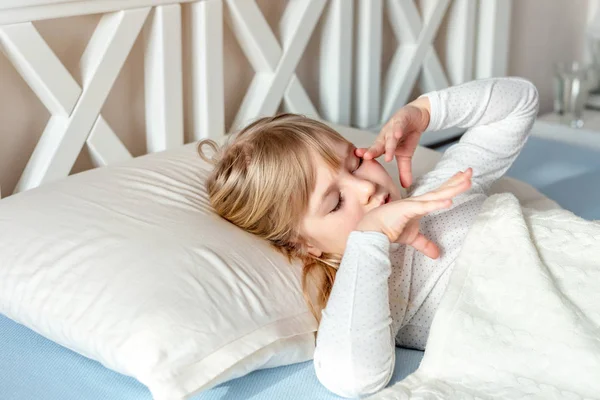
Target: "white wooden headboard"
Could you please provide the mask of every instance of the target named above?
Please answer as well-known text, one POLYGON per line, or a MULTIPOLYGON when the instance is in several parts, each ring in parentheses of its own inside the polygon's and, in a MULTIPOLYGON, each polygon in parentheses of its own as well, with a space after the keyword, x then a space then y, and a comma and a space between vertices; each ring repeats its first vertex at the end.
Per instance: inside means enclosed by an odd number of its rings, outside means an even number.
POLYGON ((284 109, 337 123, 375 130, 414 95, 413 86, 418 80, 421 92, 438 89, 475 78, 504 75, 506 70, 510 11, 510 0, 287 0, 279 25, 279 36, 274 33, 254 0, 5 0, 0 3, 0 49, 52 115, 15 189, 21 191, 67 176, 82 148, 87 146, 96 167, 129 159, 131 155, 101 114, 101 109, 138 35, 144 38, 144 65, 147 151, 153 152, 180 146, 184 141, 184 108, 192 140, 219 136, 258 116, 276 113, 282 103, 284 109), (80 60, 81 80, 75 79, 51 49, 34 25, 35 21, 91 14, 103 14, 80 60), (255 73, 231 126, 225 127, 223 23, 229 25, 255 73), (296 73, 296 68, 318 25, 319 56, 314 62, 319 74, 318 103, 314 105, 296 73), (382 54, 385 23, 390 26, 398 45, 387 69, 383 69, 382 54), (183 71, 189 71, 190 99, 184 98, 183 71), (190 46, 182 47, 183 30, 189 35, 190 46), (184 21, 183 13, 190 17, 184 21))

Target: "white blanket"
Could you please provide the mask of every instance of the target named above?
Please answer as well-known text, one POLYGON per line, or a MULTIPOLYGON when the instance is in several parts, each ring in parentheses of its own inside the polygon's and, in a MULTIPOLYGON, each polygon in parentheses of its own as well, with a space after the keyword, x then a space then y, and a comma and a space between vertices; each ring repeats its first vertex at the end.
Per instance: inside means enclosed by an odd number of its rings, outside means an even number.
POLYGON ((447 290, 434 319, 424 358, 418 370, 404 380, 375 395, 372 399, 437 398, 449 399, 490 398, 567 399, 600 398, 600 221, 586 221, 565 210, 537 211, 522 209, 514 195, 502 194, 488 199, 467 238, 457 261, 447 290))

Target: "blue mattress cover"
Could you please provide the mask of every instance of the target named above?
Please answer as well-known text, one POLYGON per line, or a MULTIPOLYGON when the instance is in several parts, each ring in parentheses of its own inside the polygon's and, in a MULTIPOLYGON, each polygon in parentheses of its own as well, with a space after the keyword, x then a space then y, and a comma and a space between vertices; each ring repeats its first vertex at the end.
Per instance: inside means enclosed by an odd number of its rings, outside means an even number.
MULTIPOLYGON (((135 379, 121 375, 105 368, 97 362, 90 360, 56 344, 5 317, 0 314, 0 400, 97 400, 104 399, 151 400, 150 392, 135 379)), ((600 219, 600 154, 587 149, 532 137, 508 174, 532 184, 566 208, 588 219, 600 219)), ((294 365, 258 371, 194 396, 193 400, 202 400, 331 399, 338 398, 319 385, 311 361, 294 365)), ((417 368, 423 354, 419 351, 396 348, 396 367, 392 383, 400 380, 417 368)))
MULTIPOLYGON (((134 379, 109 370, 97 362, 86 358, 51 341, 0 314, 0 335, 2 339, 0 351, 0 400, 151 400, 151 396, 146 387, 134 379)), ((317 380, 312 361, 293 365, 256 371, 246 376, 222 384, 212 389, 193 396, 192 400, 239 400, 320 399, 324 400, 341 398, 327 391, 317 380)), ((424 352, 397 348, 396 353, 396 365, 392 383, 402 379, 417 368, 424 352)))
POLYGON ((547 139, 543 139, 533 136, 529 140, 522 152, 508 172, 507 175, 528 183, 537 188, 541 192, 558 203, 564 208, 588 220, 600 219, 600 152, 580 146, 571 145, 547 139))

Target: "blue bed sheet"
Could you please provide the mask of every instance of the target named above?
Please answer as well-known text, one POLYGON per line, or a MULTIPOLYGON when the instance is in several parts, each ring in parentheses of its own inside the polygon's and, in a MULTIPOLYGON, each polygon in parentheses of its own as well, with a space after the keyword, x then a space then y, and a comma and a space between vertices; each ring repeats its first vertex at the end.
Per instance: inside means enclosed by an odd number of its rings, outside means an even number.
POLYGON ((117 373, 104 367, 99 363, 84 357, 53 342, 0 314, 0 400, 7 400, 150 400, 151 396, 145 386, 134 379, 117 373))
MULTIPOLYGON (((303 399, 319 400, 342 399, 332 394, 319 383, 315 374, 312 361, 294 365, 257 371, 246 376, 220 385, 193 398, 193 400, 235 400, 242 399, 255 400, 303 399)), ((424 353, 420 351, 400 348, 396 348, 396 364, 391 383, 397 382, 403 379, 418 368, 424 353)))
MULTIPOLYGON (((151 396, 146 387, 134 379, 117 373, 105 368, 98 362, 88 359, 53 342, 0 314, 0 335, 2 339, 0 351, 0 400, 151 400, 151 396)), ((212 389, 193 396, 191 400, 278 400, 282 399, 297 400, 304 399, 327 400, 340 398, 327 391, 318 381, 315 375, 312 361, 298 364, 253 372, 247 376, 224 383, 212 389)), ((421 360, 423 353, 419 351, 397 348, 396 353, 396 367, 392 382, 399 381, 417 368, 421 360)))
POLYGON ((589 220, 600 219, 600 152, 580 146, 566 144, 533 136, 529 140, 521 154, 506 174, 532 185, 565 208, 582 217, 589 220))
MULTIPOLYGON (((0 314, 0 400, 151 400, 149 390, 134 379, 108 370, 98 363, 81 356, 50 341, 0 314)), ((566 208, 588 219, 600 219, 600 154, 590 150, 532 137, 508 174, 532 184, 566 208)), ((192 400, 221 400, 338 399, 319 384, 314 373, 312 361, 294 365, 255 372, 194 396, 192 400)), ((396 368, 392 382, 399 381, 418 367, 423 353, 415 350, 396 349, 396 368)))

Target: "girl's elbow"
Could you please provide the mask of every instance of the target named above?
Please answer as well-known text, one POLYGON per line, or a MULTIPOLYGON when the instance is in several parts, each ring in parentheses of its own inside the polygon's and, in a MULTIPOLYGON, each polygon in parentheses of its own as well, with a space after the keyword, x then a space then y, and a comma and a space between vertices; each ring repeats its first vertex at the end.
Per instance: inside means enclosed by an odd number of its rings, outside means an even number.
POLYGON ((531 107, 535 110, 536 114, 539 108, 539 94, 537 89, 535 85, 527 80, 528 84, 529 83, 528 96, 530 100, 531 107))
POLYGON ((536 86, 530 81, 521 77, 520 80, 525 87, 525 108, 533 113, 537 114, 539 106, 539 94, 536 86))
POLYGON ((348 371, 347 365, 343 367, 340 365, 324 365, 315 359, 315 369, 317 377, 323 386, 336 395, 346 398, 358 398, 373 394, 383 389, 389 382, 393 371, 382 371, 371 373, 364 371, 358 374, 348 371))
POLYGON ((374 379, 369 382, 363 382, 355 387, 353 394, 353 398, 360 398, 365 396, 374 394, 385 388, 388 384, 391 377, 391 375, 383 379, 374 379))

